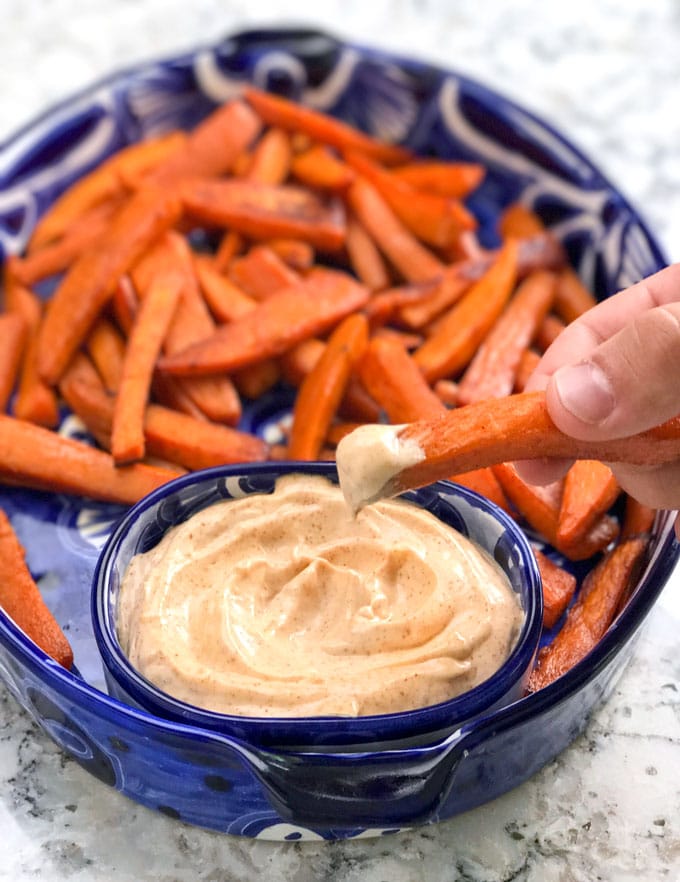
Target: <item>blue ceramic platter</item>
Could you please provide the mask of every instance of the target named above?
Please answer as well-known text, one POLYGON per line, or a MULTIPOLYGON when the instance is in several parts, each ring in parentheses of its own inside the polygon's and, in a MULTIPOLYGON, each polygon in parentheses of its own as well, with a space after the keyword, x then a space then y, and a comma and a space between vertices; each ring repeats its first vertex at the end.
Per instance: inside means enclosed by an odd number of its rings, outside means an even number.
MULTIPOLYGON (((0 677, 46 732, 93 775, 139 802, 187 822, 234 834, 275 839, 328 838, 375 835, 446 818, 484 802, 518 785, 561 751, 584 727, 593 708, 609 694, 629 658, 634 637, 678 560, 670 515, 658 517, 651 560, 625 610, 587 659, 550 687, 420 745, 392 750, 304 754, 250 745, 244 741, 161 720, 109 698, 91 628, 89 605, 90 585, 99 550, 124 511, 121 507, 0 486, 0 504, 10 515, 46 599, 74 645, 77 669, 68 674, 39 651, 0 612, 0 677)), ((483 162, 489 173, 469 204, 481 221, 482 242, 493 245, 498 210, 517 198, 534 207, 564 244, 574 265, 602 299, 667 263, 640 217, 595 166, 551 126, 499 95, 457 73, 339 41, 316 31, 272 31, 247 32, 188 54, 119 73, 58 106, 0 146, 0 257, 22 251, 37 218, 67 186, 121 146, 174 127, 191 127, 219 103, 237 94, 245 81, 278 92, 335 115, 379 137, 406 144, 419 154, 483 162)), ((264 433, 290 403, 284 389, 247 411, 245 424, 264 433)), ((66 413, 60 431, 78 436, 79 423, 66 413)))

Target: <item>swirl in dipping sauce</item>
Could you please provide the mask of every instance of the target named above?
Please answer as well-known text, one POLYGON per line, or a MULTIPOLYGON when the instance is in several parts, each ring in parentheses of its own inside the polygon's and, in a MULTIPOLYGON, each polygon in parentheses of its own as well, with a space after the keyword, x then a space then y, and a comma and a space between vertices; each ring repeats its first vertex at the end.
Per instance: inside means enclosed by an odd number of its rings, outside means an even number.
POLYGON ((132 559, 121 588, 118 623, 121 646, 138 670, 161 689, 183 701, 219 712, 251 716, 368 715, 419 708, 450 699, 487 679, 505 661, 515 642, 524 614, 501 568, 474 544, 427 512, 409 503, 391 500, 365 507, 353 518, 339 488, 320 476, 293 475, 278 480, 274 494, 255 494, 211 506, 168 532, 157 547, 132 559))

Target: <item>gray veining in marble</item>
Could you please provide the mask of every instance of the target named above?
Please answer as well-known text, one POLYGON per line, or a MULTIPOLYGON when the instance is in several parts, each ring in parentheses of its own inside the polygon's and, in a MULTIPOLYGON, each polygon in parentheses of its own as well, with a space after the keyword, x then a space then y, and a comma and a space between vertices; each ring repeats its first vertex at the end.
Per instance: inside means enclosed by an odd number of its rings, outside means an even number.
MULTIPOLYGON (((100 784, 63 755, 0 688, 0 879, 96 882, 107 880, 231 882, 235 880, 365 882, 587 882, 600 879, 612 882, 680 880, 680 579, 677 572, 649 619, 632 662, 609 703, 598 711, 584 735, 531 781, 493 803, 445 823, 386 838, 335 843, 275 844, 230 838, 191 828, 138 806, 100 784)), ((574 0, 567 4, 490 0, 350 0, 312 3, 302 0, 216 0, 3 0, 0 42, 0 140, 53 101, 122 65, 217 39, 218 35, 259 22, 304 21, 330 29, 343 36, 454 66, 513 96, 553 121, 600 164, 642 210, 672 259, 680 259, 680 5, 672 0, 574 0)))

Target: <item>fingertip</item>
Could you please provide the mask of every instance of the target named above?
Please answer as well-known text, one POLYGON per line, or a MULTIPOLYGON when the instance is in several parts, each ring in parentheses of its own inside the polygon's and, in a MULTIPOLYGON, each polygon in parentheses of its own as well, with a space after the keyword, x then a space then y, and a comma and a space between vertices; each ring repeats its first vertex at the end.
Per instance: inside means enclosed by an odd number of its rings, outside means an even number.
POLYGON ((515 468, 519 477, 527 483, 541 486, 548 485, 557 481, 564 477, 572 464, 572 460, 554 459, 545 459, 521 460, 514 463, 515 468))

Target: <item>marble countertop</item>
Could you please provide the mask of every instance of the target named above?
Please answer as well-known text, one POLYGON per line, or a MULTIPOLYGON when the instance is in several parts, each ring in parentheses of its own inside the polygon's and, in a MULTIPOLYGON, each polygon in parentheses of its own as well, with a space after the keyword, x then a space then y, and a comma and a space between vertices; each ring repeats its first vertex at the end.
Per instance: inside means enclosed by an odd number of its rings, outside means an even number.
MULTIPOLYGON (((0 687, 0 880, 136 880, 224 882, 228 880, 367 882, 510 882, 559 882, 680 879, 680 575, 677 571, 649 618, 630 664, 610 701, 596 713, 583 736, 526 784, 496 801, 448 822, 382 839, 324 843, 274 844, 227 837, 192 828, 143 808, 105 787, 64 756, 0 687)), ((672 260, 680 260, 680 7, 672 0, 575 0, 565 5, 495 0, 349 0, 321 3, 281 0, 117 0, 4 0, 0 47, 0 141, 49 104, 122 65, 191 47, 254 23, 282 23, 294 20, 328 28, 342 36, 453 66, 510 95, 551 120, 592 156, 642 211, 672 260)))

